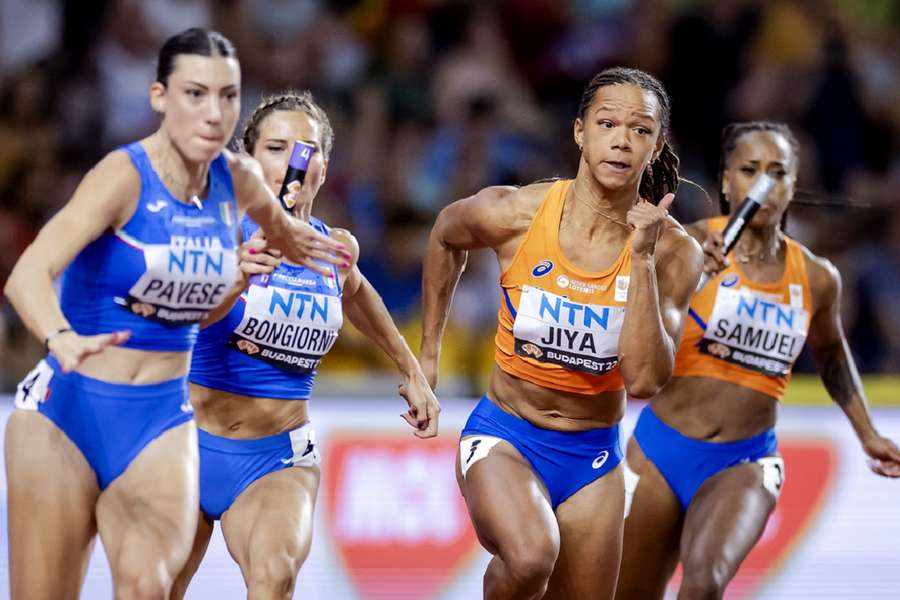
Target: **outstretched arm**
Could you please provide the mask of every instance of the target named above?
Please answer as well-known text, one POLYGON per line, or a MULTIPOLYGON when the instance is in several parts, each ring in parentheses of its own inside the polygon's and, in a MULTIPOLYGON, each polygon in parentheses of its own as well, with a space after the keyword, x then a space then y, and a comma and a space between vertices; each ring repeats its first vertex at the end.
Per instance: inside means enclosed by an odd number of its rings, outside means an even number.
POLYGON ((428 438, 437 436, 440 406, 424 376, 418 361, 396 326, 381 297, 357 266, 358 244, 353 236, 343 229, 333 229, 331 235, 345 244, 352 254, 352 265, 347 272, 343 287, 342 303, 345 315, 358 330, 377 344, 394 363, 404 379, 399 387, 399 394, 407 401, 410 409, 401 416, 415 429, 414 435, 420 438, 428 438))
MULTIPOLYGON (((259 224, 264 231, 270 246, 279 249, 287 259, 324 275, 330 273, 329 265, 321 265, 317 260, 340 266, 351 258, 341 243, 318 232, 306 222, 288 215, 264 180, 261 167, 255 160, 249 157, 226 153, 234 182, 235 194, 240 209, 247 212, 253 221, 259 224)), ((287 189, 299 198, 314 193, 313 186, 303 186, 293 181, 287 189)), ((310 169, 320 168, 316 162, 310 169)))
POLYGON ((889 477, 900 477, 900 451, 894 442, 881 436, 874 427, 868 409, 863 387, 843 330, 840 314, 841 280, 839 272, 831 263, 824 261, 811 268, 810 278, 814 293, 820 300, 820 305, 813 316, 810 326, 808 342, 822 380, 832 399, 846 414, 867 455, 873 459, 870 466, 875 473, 889 477))

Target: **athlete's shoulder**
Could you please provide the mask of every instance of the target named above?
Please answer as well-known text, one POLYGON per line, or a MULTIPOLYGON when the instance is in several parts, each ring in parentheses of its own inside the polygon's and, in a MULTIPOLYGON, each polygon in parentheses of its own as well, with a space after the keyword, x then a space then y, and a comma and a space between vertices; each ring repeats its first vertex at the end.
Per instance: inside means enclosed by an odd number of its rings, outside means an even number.
POLYGON ((841 285, 841 275, 837 268, 829 259, 815 254, 804 245, 793 238, 788 238, 789 242, 799 250, 804 261, 810 286, 810 290, 815 303, 834 298, 839 294, 841 285))
POLYGON ((513 186, 489 186, 451 205, 468 221, 490 226, 513 223, 524 218, 530 219, 536 209, 535 200, 535 190, 529 189, 536 186, 517 187, 513 186))
POLYGON ((329 228, 329 236, 334 239, 345 245, 348 252, 352 255, 351 264, 351 268, 357 264, 359 257, 359 245, 358 241, 350 231, 344 228, 329 228))
POLYGON ((120 150, 113 150, 101 159, 85 176, 80 187, 89 192, 88 196, 101 203, 107 203, 111 198, 124 201, 132 202, 136 196, 140 194, 141 186, 141 176, 137 168, 127 153, 120 150))

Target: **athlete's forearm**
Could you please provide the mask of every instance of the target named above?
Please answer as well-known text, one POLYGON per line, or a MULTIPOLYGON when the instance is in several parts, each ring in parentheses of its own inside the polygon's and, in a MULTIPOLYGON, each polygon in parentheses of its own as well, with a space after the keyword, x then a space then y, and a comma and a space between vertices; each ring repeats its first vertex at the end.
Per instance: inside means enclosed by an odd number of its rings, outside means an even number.
POLYGON ((30 332, 42 342, 52 333, 60 329, 71 327, 63 313, 54 287, 49 265, 36 256, 32 248, 28 248, 17 262, 4 287, 4 293, 30 332))
POLYGON ((200 328, 203 329, 216 323, 226 316, 231 310, 238 299, 246 288, 246 280, 242 280, 234 285, 229 293, 224 298, 221 304, 209 311, 206 318, 200 324, 200 328))
POLYGON ((421 356, 437 360, 440 355, 441 343, 448 318, 454 292, 466 264, 468 252, 464 250, 453 249, 443 243, 439 236, 439 229, 436 224, 429 238, 427 250, 423 265, 423 325, 421 349, 421 356))
POLYGON ((858 437, 862 441, 877 434, 870 416, 861 380, 845 338, 826 347, 818 348, 814 353, 814 359, 823 382, 831 398, 845 413, 858 437))
POLYGON ((632 258, 628 294, 619 345, 620 367, 627 391, 632 397, 647 398, 653 396, 670 379, 674 366, 674 342, 665 328, 661 312, 654 256, 634 254, 632 258))
POLYGON ((409 376, 420 371, 419 363, 395 324, 381 297, 369 282, 362 276, 357 291, 345 304, 345 311, 352 324, 362 333, 377 344, 391 359, 404 376, 409 376))
MULTIPOLYGON (((246 207, 247 213, 252 220, 260 226, 270 240, 283 240, 289 237, 290 218, 281 206, 272 192, 265 186, 259 186, 257 193, 253 194, 246 207)), ((273 242, 272 246, 278 247, 273 242)))

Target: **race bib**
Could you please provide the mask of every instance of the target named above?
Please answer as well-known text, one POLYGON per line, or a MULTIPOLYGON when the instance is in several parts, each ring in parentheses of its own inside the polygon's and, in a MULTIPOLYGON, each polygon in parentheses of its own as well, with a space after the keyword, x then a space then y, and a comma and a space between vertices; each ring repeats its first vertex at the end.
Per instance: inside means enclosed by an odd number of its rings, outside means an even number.
POLYGON ((781 303, 757 294, 747 288, 737 289, 719 287, 714 308, 703 338, 699 341, 699 350, 704 353, 754 371, 774 377, 784 377, 788 375, 805 342, 809 318, 808 312, 804 308, 781 303))
POLYGON ((343 320, 341 299, 337 296, 294 290, 271 286, 265 287, 252 285, 244 297, 246 303, 243 318, 230 337, 229 344, 240 352, 291 372, 306 373, 316 370, 322 358, 331 348, 337 339, 343 320))
POLYGON ((16 408, 28 410, 38 410, 38 404, 47 400, 49 396, 49 385, 51 380, 54 375, 54 371, 47 361, 42 359, 26 376, 17 386, 14 404, 16 408))
POLYGON ((146 268, 145 272, 131 288, 127 296, 116 300, 132 312, 145 318, 175 325, 193 324, 202 321, 206 316, 209 310, 219 305, 236 281, 237 263, 235 251, 230 248, 224 248, 217 237, 174 237, 170 245, 148 244, 143 246, 146 268))
POLYGON ((559 365, 569 370, 601 375, 609 372, 618 365, 618 343, 624 317, 624 307, 614 307, 574 302, 564 297, 526 285, 522 289, 519 305, 513 328, 516 354, 542 362, 559 365))

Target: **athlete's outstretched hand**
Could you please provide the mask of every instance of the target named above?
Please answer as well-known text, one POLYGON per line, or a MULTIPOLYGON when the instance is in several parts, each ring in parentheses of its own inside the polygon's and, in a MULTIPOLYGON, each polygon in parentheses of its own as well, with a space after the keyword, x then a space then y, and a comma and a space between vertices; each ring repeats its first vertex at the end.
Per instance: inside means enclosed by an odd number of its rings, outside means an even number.
MULTIPOLYGON (((296 218, 289 218, 289 232, 283 237, 279 234, 277 238, 271 231, 266 231, 270 246, 275 247, 281 250, 285 259, 293 263, 304 266, 327 277, 331 275, 330 264, 343 268, 349 266, 352 256, 345 245, 319 232, 306 221, 296 218)), ((288 187, 288 191, 284 197, 287 204, 291 206, 298 202, 304 192, 304 187, 297 182, 292 182, 288 187)), ((305 186, 308 191, 311 186, 305 186)))
POLYGON ((871 470, 879 475, 892 478, 900 478, 900 450, 894 442, 889 439, 878 435, 877 434, 863 443, 864 452, 872 459, 868 462, 871 470))
POLYGON ((245 276, 256 274, 269 274, 279 266, 282 254, 280 250, 269 247, 266 239, 261 229, 257 229, 251 238, 241 245, 239 254, 240 262, 239 262, 241 273, 245 276))
POLYGON ((56 358, 64 372, 69 372, 77 368, 85 358, 103 351, 108 347, 121 344, 128 340, 131 335, 131 331, 119 331, 111 333, 88 336, 82 336, 73 331, 67 331, 54 336, 48 343, 48 348, 51 354, 56 358))
POLYGON ((704 254, 704 262, 703 269, 705 274, 710 278, 714 277, 720 272, 729 266, 730 262, 724 252, 724 241, 722 233, 717 231, 708 231, 707 237, 702 246, 704 254))
POLYGON ((406 378, 399 388, 399 394, 405 399, 409 406, 409 410, 401 415, 406 422, 415 429, 414 436, 424 439, 434 437, 438 434, 438 417, 440 410, 440 405, 431 388, 422 373, 416 373, 406 378))
POLYGON ((674 201, 674 194, 670 193, 664 196, 656 206, 647 201, 642 199, 626 213, 626 222, 634 234, 632 238, 632 252, 639 254, 653 254, 657 243, 663 231, 668 215, 668 209, 674 201))

